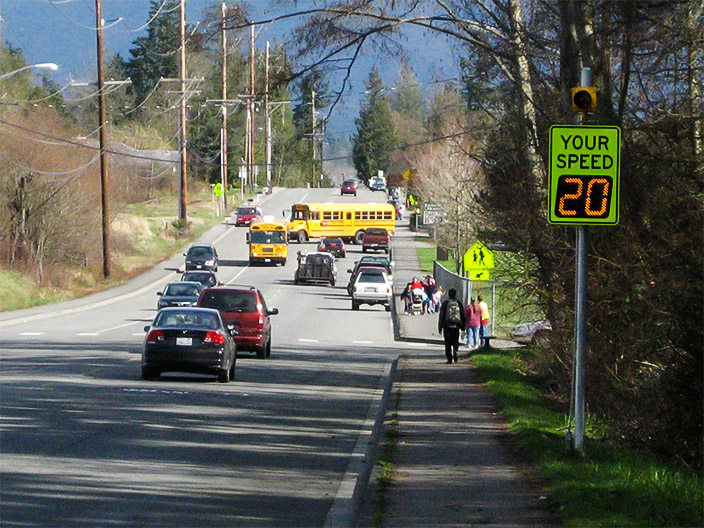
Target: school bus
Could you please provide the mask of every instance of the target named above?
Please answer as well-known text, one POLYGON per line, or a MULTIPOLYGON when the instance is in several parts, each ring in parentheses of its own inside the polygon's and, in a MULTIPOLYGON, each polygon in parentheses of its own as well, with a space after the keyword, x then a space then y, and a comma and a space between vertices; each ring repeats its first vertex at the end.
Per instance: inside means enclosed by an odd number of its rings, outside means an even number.
POLYGON ((290 220, 287 225, 288 239, 304 242, 312 238, 327 237, 339 237, 357 244, 361 244, 365 230, 371 227, 383 227, 391 234, 395 231, 396 211, 394 204, 384 203, 299 203, 292 206, 290 220))
POLYGON ((247 242, 249 246, 249 259, 250 265, 261 263, 269 263, 285 265, 288 253, 287 228, 286 222, 282 220, 277 220, 272 217, 265 217, 262 219, 253 220, 247 233, 247 242))

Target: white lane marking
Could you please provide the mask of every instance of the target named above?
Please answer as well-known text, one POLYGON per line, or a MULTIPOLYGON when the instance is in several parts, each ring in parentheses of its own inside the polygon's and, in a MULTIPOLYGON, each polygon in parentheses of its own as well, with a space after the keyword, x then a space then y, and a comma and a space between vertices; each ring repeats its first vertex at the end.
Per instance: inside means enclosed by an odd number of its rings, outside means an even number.
POLYGON ((412 347, 426 347, 429 345, 426 343, 422 343, 411 342, 407 343, 403 343, 407 346, 412 347))
POLYGON ((19 334, 21 336, 40 336, 46 334, 43 332, 24 332, 19 334))
POLYGON ((142 336, 142 338, 145 334, 145 332, 140 332, 138 333, 133 333, 132 336, 142 336))
POLYGON ((101 332, 106 332, 122 328, 124 327, 133 325, 138 323, 141 321, 132 321, 120 325, 108 328, 101 330, 98 331, 101 332))
POLYGON ((96 336, 101 335, 97 332, 82 332, 75 335, 80 336, 96 336))
POLYGON ((227 284, 231 284, 238 279, 239 276, 246 271, 249 267, 249 265, 247 265, 230 280, 229 280, 227 284))
POLYGON ((360 341, 353 341, 353 344, 372 344, 375 342, 371 341, 366 341, 362 340, 360 341))
POLYGON ((300 342, 304 342, 317 343, 320 341, 316 339, 309 339, 299 338, 298 341, 300 342))

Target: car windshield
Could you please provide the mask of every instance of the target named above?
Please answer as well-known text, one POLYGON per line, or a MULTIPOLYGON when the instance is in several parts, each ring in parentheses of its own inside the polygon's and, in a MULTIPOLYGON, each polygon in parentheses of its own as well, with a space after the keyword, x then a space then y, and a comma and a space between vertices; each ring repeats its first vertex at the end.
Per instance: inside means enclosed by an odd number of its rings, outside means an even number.
POLYGON ((200 306, 216 309, 225 312, 229 312, 252 313, 257 311, 257 306, 255 294, 251 291, 229 290, 221 290, 216 289, 206 291, 201 298, 199 302, 200 306))
POLYGON ((215 314, 201 311, 175 311, 169 310, 160 312, 155 319, 153 326, 158 327, 196 327, 212 329, 216 329, 220 328, 220 324, 218 318, 215 314))
POLYGON ((164 295, 171 296, 199 296, 201 289, 199 285, 183 283, 172 283, 167 286, 164 295))
POLYGON ((239 208, 237 212, 237 214, 244 215, 255 215, 257 211, 253 208, 246 207, 248 208, 239 208))
POLYGON ((362 272, 359 276, 358 282, 375 283, 384 283, 385 281, 383 275, 380 273, 366 272, 362 272))
POLYGON ((212 274, 202 273, 183 273, 181 280, 184 281, 194 281, 209 285, 213 285, 217 282, 215 278, 212 274))
POLYGON ((189 257, 213 257, 213 252, 211 248, 205 247, 192 247, 189 251, 189 257))
POLYGON ((286 233, 282 231, 252 231, 250 235, 252 243, 261 244, 265 243, 268 244, 278 244, 285 243, 286 239, 286 233))

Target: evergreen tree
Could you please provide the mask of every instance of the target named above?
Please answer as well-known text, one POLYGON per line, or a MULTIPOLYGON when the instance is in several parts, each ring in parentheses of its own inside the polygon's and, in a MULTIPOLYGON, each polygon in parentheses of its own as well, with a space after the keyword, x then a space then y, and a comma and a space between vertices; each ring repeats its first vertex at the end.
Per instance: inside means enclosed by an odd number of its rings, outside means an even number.
POLYGON ((132 81, 131 91, 135 94, 137 104, 141 104, 156 86, 161 77, 170 78, 178 77, 179 68, 178 63, 178 53, 180 42, 179 13, 177 0, 152 0, 149 16, 151 21, 147 30, 147 36, 137 38, 134 42, 135 47, 130 50, 131 57, 125 65, 125 69, 132 81))
POLYGON ((353 162, 357 171, 364 180, 368 180, 371 176, 376 175, 378 170, 388 171, 392 152, 396 146, 396 138, 393 124, 391 107, 388 97, 384 92, 385 87, 377 68, 373 67, 366 85, 368 95, 366 103, 362 107, 359 118, 355 120, 357 132, 353 139, 353 162))

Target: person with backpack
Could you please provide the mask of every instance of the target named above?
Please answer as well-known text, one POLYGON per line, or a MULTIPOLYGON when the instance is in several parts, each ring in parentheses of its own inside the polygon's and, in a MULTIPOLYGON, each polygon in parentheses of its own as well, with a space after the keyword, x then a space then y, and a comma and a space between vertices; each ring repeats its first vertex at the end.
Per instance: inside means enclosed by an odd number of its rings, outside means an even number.
POLYGON ((465 312, 464 307, 460 301, 456 299, 456 290, 452 287, 448 292, 448 298, 441 304, 438 321, 438 331, 444 337, 445 349, 445 353, 448 364, 453 362, 457 363, 458 359, 459 337, 461 329, 465 328, 465 312))

